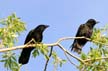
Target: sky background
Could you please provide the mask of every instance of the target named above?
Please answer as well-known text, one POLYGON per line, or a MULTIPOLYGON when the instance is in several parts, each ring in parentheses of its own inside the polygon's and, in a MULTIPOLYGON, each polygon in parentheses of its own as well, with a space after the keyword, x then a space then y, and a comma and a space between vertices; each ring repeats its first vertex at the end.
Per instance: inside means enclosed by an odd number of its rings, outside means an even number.
MULTIPOLYGON (((15 44, 18 45, 23 45, 25 38, 29 31, 34 28, 38 25, 41 24, 46 24, 51 26, 46 30, 45 30, 44 34, 43 43, 52 43, 56 41, 60 38, 63 37, 71 36, 75 36, 77 30, 80 24, 81 24, 85 23, 88 19, 92 18, 95 19, 100 22, 100 23, 95 26, 97 28, 103 27, 104 25, 108 23, 108 0, 0 0, 0 18, 2 18, 6 17, 14 12, 15 12, 17 16, 21 18, 21 20, 25 22, 27 30, 20 35, 18 43, 15 44)), ((21 67, 21 71, 43 71, 43 70, 45 63, 44 57, 41 55, 36 58, 32 58, 32 55, 28 64, 24 65, 21 67)), ((68 62, 61 67, 61 68, 59 67, 57 71, 78 71, 76 67, 72 65, 68 62)), ((54 49, 60 57, 66 59, 66 58, 61 50, 57 47, 54 48, 56 49, 54 49)), ((63 41, 63 45, 67 50, 71 50, 69 48, 70 44, 71 46, 72 40, 70 41, 63 41)), ((86 52, 88 51, 92 43, 87 43, 84 47, 83 51, 86 52)), ((53 71, 53 69, 52 60, 51 60, 48 66, 48 67, 47 71, 53 71)), ((6 69, 4 69, 3 63, 0 63, 0 71, 6 71, 6 69)), ((71 59, 74 63, 78 63, 77 61, 72 58, 71 59)), ((21 50, 16 50, 18 51, 17 55, 20 55, 21 50)), ((72 53, 76 55, 76 53, 72 52, 72 53)))

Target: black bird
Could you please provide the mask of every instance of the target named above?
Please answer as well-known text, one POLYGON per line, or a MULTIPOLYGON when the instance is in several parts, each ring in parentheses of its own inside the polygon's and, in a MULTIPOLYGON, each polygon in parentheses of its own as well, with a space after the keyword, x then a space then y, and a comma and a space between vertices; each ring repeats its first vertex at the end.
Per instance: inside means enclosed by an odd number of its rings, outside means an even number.
MULTIPOLYGON (((93 19, 89 19, 85 24, 81 24, 78 29, 76 36, 77 37, 82 37, 91 38, 93 32, 93 28, 95 25, 95 24, 99 23, 97 21, 93 19)), ((73 50, 79 54, 81 53, 82 47, 86 44, 88 40, 84 39, 75 39, 72 45, 71 46, 71 52, 73 50)))
MULTIPOLYGON (((24 44, 30 43, 29 42, 32 44, 36 42, 37 42, 38 43, 42 41, 43 37, 43 31, 48 27, 50 26, 47 25, 40 25, 38 26, 34 29, 29 32, 27 36, 24 44), (35 41, 35 42, 31 41, 33 42, 30 42, 33 38, 35 41)), ((21 55, 19 58, 19 63, 22 64, 27 64, 29 60, 31 52, 35 47, 31 47, 27 48, 23 48, 21 55)))

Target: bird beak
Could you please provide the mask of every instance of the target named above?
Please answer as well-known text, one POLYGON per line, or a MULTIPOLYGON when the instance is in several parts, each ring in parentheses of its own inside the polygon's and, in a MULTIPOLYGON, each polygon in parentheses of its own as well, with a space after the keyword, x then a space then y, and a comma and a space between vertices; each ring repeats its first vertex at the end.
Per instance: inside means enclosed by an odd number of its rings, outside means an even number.
POLYGON ((50 25, 46 25, 46 28, 50 27, 48 26, 50 25))
POLYGON ((97 21, 96 24, 100 23, 101 22, 97 21))

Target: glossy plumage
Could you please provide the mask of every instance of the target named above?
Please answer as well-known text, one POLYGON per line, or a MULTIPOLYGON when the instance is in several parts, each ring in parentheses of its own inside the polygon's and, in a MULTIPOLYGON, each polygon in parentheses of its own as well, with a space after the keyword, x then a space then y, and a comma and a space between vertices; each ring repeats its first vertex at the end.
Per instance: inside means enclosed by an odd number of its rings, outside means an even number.
MULTIPOLYGON (((27 36, 24 44, 27 44, 29 42, 31 43, 28 44, 31 44, 32 44, 36 42, 37 42, 38 43, 42 41, 43 37, 43 31, 49 26, 47 25, 40 25, 38 26, 34 29, 29 32, 27 36), (35 41, 35 42, 31 41, 33 42, 30 42, 32 39, 36 40, 35 41)), ((28 47, 30 48, 25 48, 23 49, 20 57, 19 58, 19 62, 20 64, 24 64, 28 63, 30 57, 31 51, 36 47, 28 47)))
MULTIPOLYGON (((97 22, 93 19, 89 19, 85 24, 81 24, 78 29, 76 36, 77 37, 82 37, 91 38, 93 31, 93 27, 94 27, 96 23, 99 23, 97 22)), ((75 39, 72 45, 71 46, 71 52, 72 50, 78 53, 79 55, 81 53, 82 47, 86 44, 88 40, 84 39, 75 39)))

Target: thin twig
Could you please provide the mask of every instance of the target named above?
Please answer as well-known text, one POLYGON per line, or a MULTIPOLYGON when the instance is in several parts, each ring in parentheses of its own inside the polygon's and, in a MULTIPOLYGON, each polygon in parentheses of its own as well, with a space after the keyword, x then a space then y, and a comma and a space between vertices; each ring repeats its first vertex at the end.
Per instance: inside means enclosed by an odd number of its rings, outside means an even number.
POLYGON ((97 60, 108 59, 108 57, 100 57, 102 58, 90 59, 82 60, 85 62, 94 61, 92 60, 97 60))
POLYGON ((45 71, 47 70, 48 63, 52 54, 53 49, 53 45, 50 50, 49 57, 46 62, 44 70, 45 71))
POLYGON ((84 37, 65 37, 58 39, 59 40, 55 43, 60 43, 61 41, 66 40, 77 39, 86 39, 90 41, 91 41, 91 39, 84 37))
POLYGON ((57 45, 65 52, 72 57, 76 59, 84 64, 86 63, 80 58, 72 54, 67 50, 60 44, 57 45))
POLYGON ((108 44, 104 43, 98 41, 92 40, 92 42, 100 44, 106 46, 108 46, 108 44))
POLYGON ((65 55, 69 62, 77 68, 78 68, 78 66, 72 62, 66 53, 64 52, 65 55))

